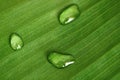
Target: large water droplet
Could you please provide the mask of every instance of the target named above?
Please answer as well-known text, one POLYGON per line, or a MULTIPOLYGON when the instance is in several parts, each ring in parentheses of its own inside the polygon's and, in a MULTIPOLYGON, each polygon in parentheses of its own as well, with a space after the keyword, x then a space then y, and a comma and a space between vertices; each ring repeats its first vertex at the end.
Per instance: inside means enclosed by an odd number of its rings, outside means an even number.
POLYGON ((74 63, 75 61, 74 57, 72 55, 68 54, 62 54, 57 52, 53 52, 49 54, 48 57, 48 61, 53 65, 58 68, 63 68, 68 66, 74 63))
POLYGON ((10 36, 10 46, 11 46, 13 50, 18 50, 22 48, 24 43, 23 42, 22 38, 16 33, 12 33, 10 36))
POLYGON ((71 4, 73 5, 70 5, 63 10, 62 11, 59 16, 59 19, 60 23, 64 25, 65 24, 71 23, 73 21, 80 15, 79 7, 75 4, 71 4))

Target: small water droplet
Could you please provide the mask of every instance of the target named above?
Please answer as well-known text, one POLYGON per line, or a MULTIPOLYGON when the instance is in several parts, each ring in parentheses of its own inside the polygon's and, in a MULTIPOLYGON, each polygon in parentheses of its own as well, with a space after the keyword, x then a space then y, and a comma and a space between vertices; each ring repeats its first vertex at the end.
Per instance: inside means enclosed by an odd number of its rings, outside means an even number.
POLYGON ((73 5, 70 5, 63 10, 62 11, 59 16, 59 19, 60 23, 64 25, 65 24, 71 23, 73 21, 80 15, 80 11, 78 6, 75 4, 71 4, 73 5))
POLYGON ((62 54, 57 52, 53 52, 49 54, 48 57, 48 61, 53 65, 58 68, 63 68, 68 66, 74 63, 75 61, 74 57, 72 55, 68 54, 62 54))
POLYGON ((13 50, 20 50, 23 46, 24 43, 23 42, 22 38, 16 33, 12 33, 10 36, 10 46, 11 46, 13 50))

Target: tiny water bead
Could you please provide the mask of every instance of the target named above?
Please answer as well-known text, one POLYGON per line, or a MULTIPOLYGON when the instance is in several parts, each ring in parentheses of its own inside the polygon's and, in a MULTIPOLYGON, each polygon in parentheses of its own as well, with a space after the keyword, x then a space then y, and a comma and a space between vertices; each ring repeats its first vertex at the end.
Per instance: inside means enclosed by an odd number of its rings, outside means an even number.
POLYGON ((22 48, 24 44, 22 38, 16 33, 12 33, 10 36, 10 46, 11 46, 13 50, 20 50, 22 48))
POLYGON ((64 9, 62 11, 59 16, 59 22, 64 25, 70 23, 76 19, 78 16, 79 18, 80 12, 79 7, 75 4, 71 4, 73 5, 70 5, 64 9))
POLYGON ((75 59, 72 55, 68 54, 62 54, 57 52, 53 52, 49 54, 48 57, 48 61, 54 66, 58 68, 63 68, 68 66, 74 63, 75 61, 75 59))

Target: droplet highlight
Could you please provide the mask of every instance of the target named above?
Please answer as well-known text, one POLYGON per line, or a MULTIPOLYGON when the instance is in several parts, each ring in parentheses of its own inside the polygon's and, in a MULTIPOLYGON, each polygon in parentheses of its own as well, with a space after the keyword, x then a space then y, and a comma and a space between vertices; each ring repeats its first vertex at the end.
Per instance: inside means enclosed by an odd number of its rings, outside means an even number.
POLYGON ((70 5, 64 9, 62 11, 59 16, 59 22, 64 25, 72 22, 76 19, 77 19, 78 16, 79 18, 80 12, 79 7, 75 4, 71 4, 73 5, 70 5))
POLYGON ((24 44, 22 38, 16 33, 12 33, 10 36, 10 45, 13 50, 18 50, 22 49, 22 48, 24 44))
POLYGON ((75 61, 75 59, 72 55, 68 54, 64 54, 56 52, 53 52, 48 55, 48 60, 51 64, 57 68, 64 68, 74 63, 75 61))

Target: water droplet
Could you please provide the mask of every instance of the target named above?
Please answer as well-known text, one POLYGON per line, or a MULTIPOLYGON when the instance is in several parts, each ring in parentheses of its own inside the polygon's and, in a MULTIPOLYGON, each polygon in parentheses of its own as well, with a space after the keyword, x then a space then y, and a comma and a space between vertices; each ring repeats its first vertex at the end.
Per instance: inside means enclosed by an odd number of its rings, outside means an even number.
POLYGON ((79 7, 75 4, 71 4, 73 5, 70 5, 64 9, 62 11, 59 16, 59 19, 60 23, 64 25, 65 24, 71 23, 73 21, 80 15, 79 7))
POLYGON ((49 54, 48 57, 48 61, 56 67, 59 68, 63 68, 68 66, 74 63, 75 61, 74 57, 72 55, 68 54, 62 54, 57 52, 53 52, 49 54))
POLYGON ((16 33, 12 33, 10 36, 10 46, 11 46, 13 50, 20 50, 23 46, 24 43, 23 42, 22 38, 16 33))

